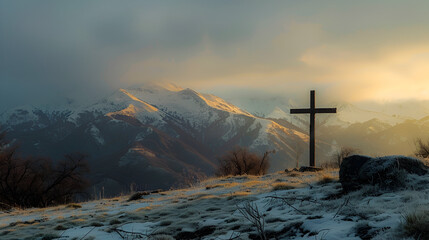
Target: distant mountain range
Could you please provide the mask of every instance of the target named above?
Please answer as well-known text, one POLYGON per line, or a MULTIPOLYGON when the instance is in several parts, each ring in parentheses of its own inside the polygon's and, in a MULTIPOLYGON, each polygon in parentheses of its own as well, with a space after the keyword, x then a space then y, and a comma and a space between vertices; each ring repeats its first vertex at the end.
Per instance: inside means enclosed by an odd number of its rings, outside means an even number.
MULTIPOLYGON (((0 123, 12 140, 20 144, 20 150, 24 155, 45 156, 57 159, 70 152, 81 152, 88 155, 92 171, 91 178, 95 188, 104 187, 106 196, 128 190, 131 184, 140 189, 167 188, 180 185, 198 178, 213 174, 216 167, 218 157, 230 150, 236 145, 245 146, 261 154, 265 151, 275 149, 276 153, 271 158, 271 171, 277 171, 289 167, 295 167, 298 159, 300 165, 307 164, 308 154, 308 116, 287 114, 293 104, 275 106, 269 114, 251 113, 213 95, 199 93, 190 89, 184 89, 172 84, 162 85, 153 84, 127 89, 120 89, 100 100, 85 106, 76 106, 72 104, 50 107, 25 106, 8 110, 0 115, 0 123)), ((429 120, 425 118, 420 120, 360 109, 350 104, 337 106, 339 114, 320 114, 318 118, 316 151, 319 162, 326 161, 339 146, 349 146, 359 148, 365 153, 404 153, 411 152, 413 138, 422 137, 429 132, 429 120)))

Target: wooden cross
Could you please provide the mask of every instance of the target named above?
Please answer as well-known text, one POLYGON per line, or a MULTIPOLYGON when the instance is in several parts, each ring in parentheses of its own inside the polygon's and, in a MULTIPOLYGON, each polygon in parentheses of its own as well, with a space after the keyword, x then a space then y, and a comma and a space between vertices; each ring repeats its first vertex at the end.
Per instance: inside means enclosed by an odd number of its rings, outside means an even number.
POLYGON ((311 89, 310 94, 310 108, 304 109, 291 109, 290 112, 292 114, 310 114, 310 165, 311 167, 315 167, 315 114, 318 113, 336 113, 336 108, 316 108, 315 105, 315 91, 311 89))

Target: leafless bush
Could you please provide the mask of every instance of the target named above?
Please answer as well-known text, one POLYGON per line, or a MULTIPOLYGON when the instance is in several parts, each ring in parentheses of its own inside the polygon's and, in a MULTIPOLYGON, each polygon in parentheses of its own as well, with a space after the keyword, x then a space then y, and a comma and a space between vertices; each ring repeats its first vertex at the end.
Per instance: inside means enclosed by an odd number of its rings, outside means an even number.
POLYGON ((425 142, 421 139, 417 139, 415 145, 416 145, 416 149, 415 154, 417 157, 426 158, 428 158, 429 156, 429 141, 425 142))
POLYGON ((260 213, 258 208, 256 204, 253 204, 249 202, 247 202, 242 206, 238 206, 237 208, 239 211, 243 216, 245 218, 255 227, 261 240, 267 240, 267 239, 265 231, 265 221, 263 215, 260 213))
POLYGON ((263 175, 267 173, 269 166, 269 154, 275 153, 275 150, 265 152, 262 157, 259 156, 255 153, 250 152, 247 148, 237 147, 227 153, 219 159, 219 166, 217 170, 216 175, 220 176, 233 175, 242 175, 246 174, 251 175, 263 175))
POLYGON ((354 148, 348 147, 341 147, 337 152, 332 155, 332 157, 331 161, 328 162, 323 164, 322 165, 323 168, 338 168, 340 167, 343 160, 345 158, 359 152, 359 150, 354 148))
POLYGON ((87 185, 83 175, 89 170, 83 154, 74 154, 66 155, 65 159, 55 164, 49 159, 45 158, 23 158, 18 156, 17 147, 6 145, 3 137, 0 145, 0 202, 5 205, 24 207, 44 207, 52 205, 70 202, 76 194, 84 192, 83 191, 87 185))

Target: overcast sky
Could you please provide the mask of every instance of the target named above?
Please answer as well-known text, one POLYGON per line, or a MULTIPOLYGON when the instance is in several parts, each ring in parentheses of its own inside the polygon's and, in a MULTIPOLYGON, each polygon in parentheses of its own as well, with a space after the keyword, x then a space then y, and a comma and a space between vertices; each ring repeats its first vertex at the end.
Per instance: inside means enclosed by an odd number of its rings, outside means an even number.
POLYGON ((397 1, 393 0, 365 1, 201 1, 33 1, 10 1, 2 0, 0 7, 0 108, 12 107, 16 105, 58 101, 65 98, 85 99, 102 96, 116 88, 142 84, 149 81, 166 81, 201 91, 225 96, 233 92, 293 95, 299 93, 305 93, 312 88, 333 99, 352 102, 372 100, 385 101, 408 99, 429 99, 429 1, 397 1))

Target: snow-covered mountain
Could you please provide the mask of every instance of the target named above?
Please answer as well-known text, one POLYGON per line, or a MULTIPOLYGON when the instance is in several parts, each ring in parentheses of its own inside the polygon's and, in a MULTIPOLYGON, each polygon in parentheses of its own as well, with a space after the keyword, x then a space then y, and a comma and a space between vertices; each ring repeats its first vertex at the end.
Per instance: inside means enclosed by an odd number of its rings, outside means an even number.
MULTIPOLYGON (((123 190, 131 184, 135 184, 140 188, 165 188, 182 183, 192 178, 213 174, 217 162, 217 158, 237 145, 249 147, 253 151, 261 153, 275 148, 276 154, 272 155, 271 170, 277 170, 296 165, 296 155, 301 157, 298 161, 306 161, 306 147, 309 137, 303 132, 268 119, 255 116, 220 98, 213 95, 199 93, 191 89, 184 89, 170 84, 168 85, 149 85, 118 90, 98 101, 84 106, 59 106, 54 110, 30 106, 12 109, 0 115, 1 123, 8 131, 9 136, 19 142, 23 153, 28 155, 47 156, 57 159, 70 152, 81 152, 89 154, 93 180, 100 186, 108 185, 112 194, 123 190), (301 153, 295 153, 298 145, 301 153)), ((326 152, 326 146, 319 144, 321 156, 326 152)))

